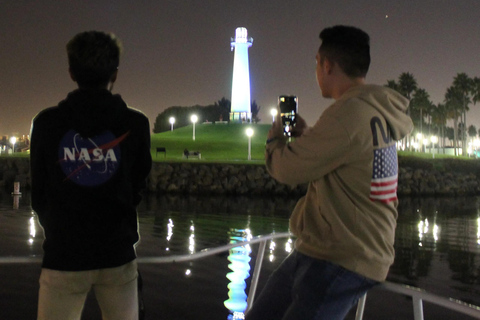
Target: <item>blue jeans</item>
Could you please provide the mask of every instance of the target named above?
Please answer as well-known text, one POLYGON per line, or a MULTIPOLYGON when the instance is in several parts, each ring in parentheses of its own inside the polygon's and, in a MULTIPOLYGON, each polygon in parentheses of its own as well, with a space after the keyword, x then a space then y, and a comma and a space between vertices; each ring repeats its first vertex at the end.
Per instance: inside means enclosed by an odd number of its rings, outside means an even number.
POLYGON ((246 320, 317 320, 326 319, 330 320, 343 319, 349 311, 368 290, 378 283, 339 266, 326 261, 315 259, 302 254, 295 250, 282 263, 277 270, 273 272, 259 296, 254 302, 252 308, 246 315, 246 320))

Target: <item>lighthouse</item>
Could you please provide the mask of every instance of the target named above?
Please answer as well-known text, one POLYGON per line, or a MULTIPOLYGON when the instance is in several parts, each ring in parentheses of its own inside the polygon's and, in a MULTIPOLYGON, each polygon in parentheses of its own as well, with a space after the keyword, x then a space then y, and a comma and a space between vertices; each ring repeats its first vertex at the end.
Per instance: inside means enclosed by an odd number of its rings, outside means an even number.
POLYGON ((231 38, 231 50, 234 51, 234 60, 232 86, 232 93, 231 106, 230 121, 235 122, 240 122, 247 121, 251 122, 252 118, 251 108, 250 91, 249 61, 248 56, 248 49, 252 44, 253 40, 252 38, 248 38, 247 29, 243 27, 238 27, 235 32, 235 38, 231 38))

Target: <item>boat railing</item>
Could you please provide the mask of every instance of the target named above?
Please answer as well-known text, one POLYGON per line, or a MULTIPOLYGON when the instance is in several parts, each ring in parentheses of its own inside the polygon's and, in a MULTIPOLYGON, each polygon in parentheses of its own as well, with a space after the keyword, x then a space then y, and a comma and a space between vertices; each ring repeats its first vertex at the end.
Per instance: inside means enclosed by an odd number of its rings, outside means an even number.
MULTIPOLYGON (((159 264, 191 261, 200 259, 227 251, 233 248, 253 244, 259 244, 259 246, 247 300, 247 312, 253 304, 258 284, 259 277, 262 266, 267 241, 274 239, 281 238, 292 237, 290 233, 286 232, 284 233, 276 233, 254 237, 251 240, 228 244, 218 247, 205 249, 196 253, 181 255, 174 255, 158 257, 138 257, 138 263, 159 264)), ((378 286, 382 289, 413 298, 412 299, 414 320, 424 320, 423 307, 423 301, 431 303, 475 318, 480 320, 480 307, 463 302, 455 299, 442 297, 428 292, 422 289, 406 285, 393 283, 387 281, 378 286)), ((36 256, 34 257, 0 257, 0 265, 5 264, 40 263, 41 257, 36 256)), ((364 313, 367 295, 366 293, 358 302, 355 320, 362 320, 364 313)))

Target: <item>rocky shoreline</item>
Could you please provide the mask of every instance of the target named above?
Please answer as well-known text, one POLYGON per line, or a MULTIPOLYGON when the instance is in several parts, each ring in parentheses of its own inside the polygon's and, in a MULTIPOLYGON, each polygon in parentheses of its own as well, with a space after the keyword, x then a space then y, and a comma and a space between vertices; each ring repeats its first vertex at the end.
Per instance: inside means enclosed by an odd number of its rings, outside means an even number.
MULTIPOLYGON (((270 177, 263 165, 227 164, 220 164, 196 162, 176 162, 175 163, 155 162, 149 177, 147 188, 149 192, 195 194, 256 195, 284 195, 298 196, 306 193, 306 184, 293 187, 279 183, 270 177)), ((408 158, 399 158, 399 165, 398 194, 404 196, 451 196, 480 195, 480 162, 474 161, 461 161, 454 159, 445 159, 434 161, 412 160, 408 158)), ((0 185, 9 193, 13 188, 13 182, 19 181, 22 189, 30 187, 29 166, 29 158, 23 158, 5 157, 0 159, 0 185)))

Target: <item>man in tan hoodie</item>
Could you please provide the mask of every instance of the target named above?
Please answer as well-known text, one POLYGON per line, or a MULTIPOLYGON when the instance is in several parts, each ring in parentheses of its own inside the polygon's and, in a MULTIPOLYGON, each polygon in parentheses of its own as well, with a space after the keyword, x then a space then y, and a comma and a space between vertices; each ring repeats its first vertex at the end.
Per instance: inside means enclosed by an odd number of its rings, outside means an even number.
POLYGON ((323 97, 335 99, 334 103, 325 110, 313 127, 307 128, 305 121, 297 114, 297 124, 293 133, 297 138, 289 143, 283 133, 280 118, 275 121, 268 135, 266 146, 266 165, 269 172, 279 182, 292 185, 308 183, 307 194, 298 201, 290 220, 290 230, 297 238, 294 250, 271 276, 266 286, 247 315, 246 320, 278 320, 343 319, 351 308, 366 291, 379 282, 384 281, 394 258, 394 236, 396 224, 398 199, 396 194, 398 169, 396 142, 406 136, 413 128, 412 120, 404 114, 408 106, 408 100, 395 91, 385 87, 365 84, 365 79, 370 63, 369 36, 362 29, 346 26, 335 26, 324 30, 319 34, 322 43, 317 53, 316 76, 323 97))

